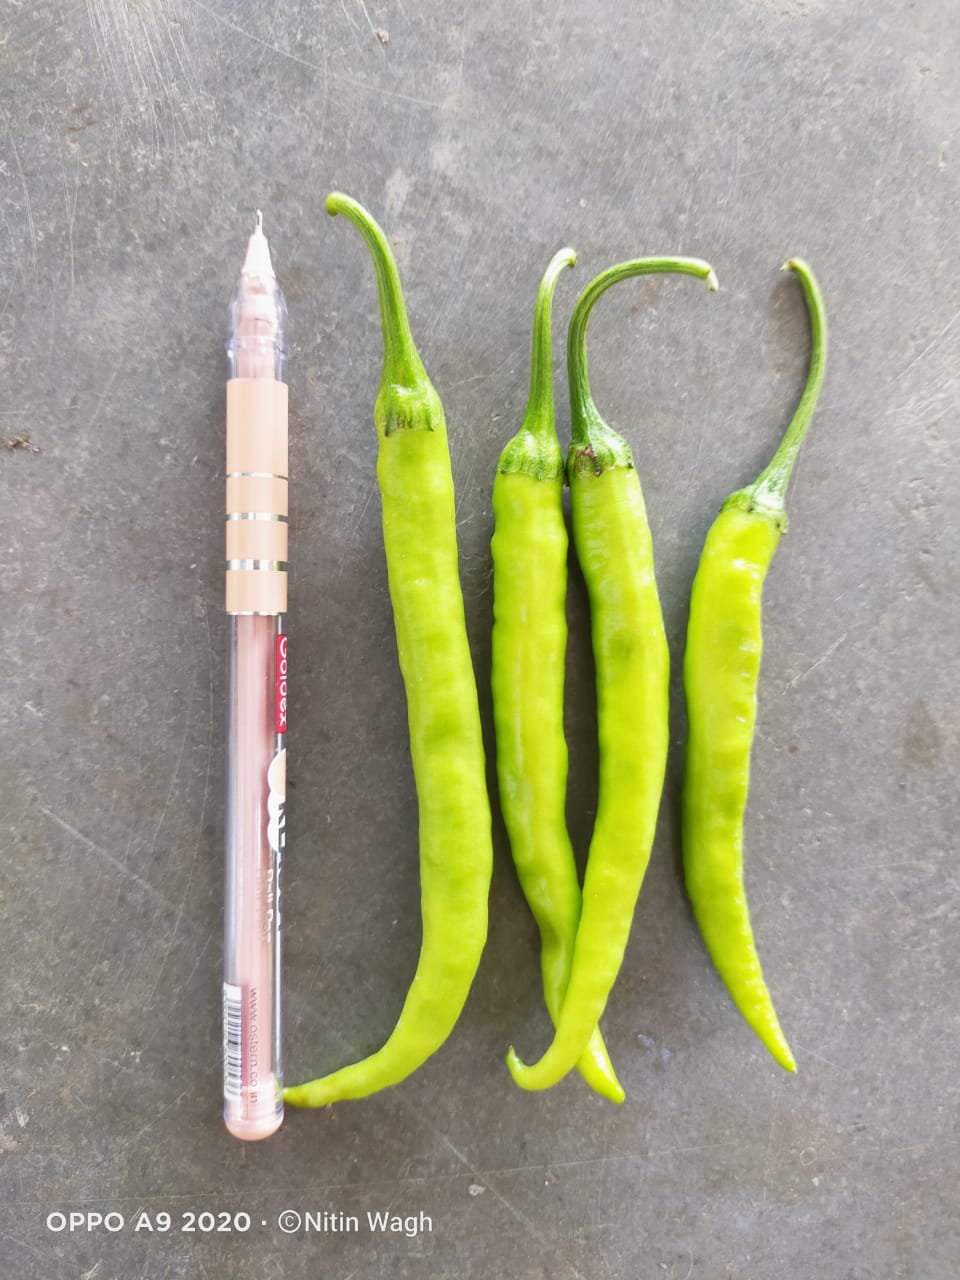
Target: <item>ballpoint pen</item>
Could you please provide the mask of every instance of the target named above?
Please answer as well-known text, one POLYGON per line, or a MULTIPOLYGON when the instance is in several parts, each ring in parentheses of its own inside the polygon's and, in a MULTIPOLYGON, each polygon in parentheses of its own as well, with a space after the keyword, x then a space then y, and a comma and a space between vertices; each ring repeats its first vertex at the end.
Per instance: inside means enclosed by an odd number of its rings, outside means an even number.
POLYGON ((286 305, 273 268, 259 210, 230 308, 226 405, 226 601, 228 638, 223 1009, 223 1115, 228 1130, 239 1139, 258 1140, 276 1132, 283 1118, 280 1030, 281 863, 285 837, 285 801, 287 694, 287 639, 283 620, 287 605, 287 466, 286 305))

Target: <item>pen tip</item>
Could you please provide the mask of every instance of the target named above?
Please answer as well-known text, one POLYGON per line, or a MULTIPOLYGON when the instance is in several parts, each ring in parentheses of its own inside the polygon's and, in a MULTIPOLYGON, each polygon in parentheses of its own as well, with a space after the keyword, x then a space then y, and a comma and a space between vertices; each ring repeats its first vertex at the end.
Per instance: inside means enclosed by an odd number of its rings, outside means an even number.
POLYGON ((249 237, 246 255, 241 269, 244 274, 265 277, 274 275, 267 239, 263 232, 262 221, 262 211, 258 209, 256 213, 256 220, 253 232, 249 237))

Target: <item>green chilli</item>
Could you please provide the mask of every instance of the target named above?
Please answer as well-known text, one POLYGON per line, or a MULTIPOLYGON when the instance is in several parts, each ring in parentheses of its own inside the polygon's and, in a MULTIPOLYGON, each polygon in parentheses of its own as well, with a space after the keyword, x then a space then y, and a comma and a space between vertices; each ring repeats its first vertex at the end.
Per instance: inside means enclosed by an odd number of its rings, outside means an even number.
POLYGON ((669 658, 655 578, 651 535, 638 476, 626 441, 603 422, 591 396, 588 382, 585 338, 588 318, 597 299, 616 281, 643 274, 669 272, 693 275, 716 289, 716 279, 709 264, 694 258, 647 258, 619 264, 598 276, 580 296, 569 325, 567 353, 573 437, 567 461, 575 548, 588 590, 596 677, 599 754, 599 791, 595 827, 589 850, 570 980, 552 1044, 538 1062, 526 1066, 511 1047, 507 1060, 513 1079, 524 1089, 544 1089, 556 1083, 579 1061, 601 1015, 621 966, 640 889, 651 851, 663 782, 669 736, 668 717, 669 658))
POLYGON ((683 851, 686 885, 706 947, 735 1004, 776 1061, 788 1071, 796 1071, 795 1060, 782 1031, 762 973, 752 930, 743 881, 743 824, 757 705, 757 689, 762 647, 761 614, 763 581, 786 524, 785 497, 790 476, 815 408, 824 377, 827 346, 826 320, 822 298, 812 271, 802 260, 792 259, 783 266, 798 274, 811 322, 811 358, 806 387, 795 414, 773 458, 754 483, 730 495, 709 531, 692 588, 684 670, 688 722, 683 793, 683 851))
POLYGON ((336 192, 327 197, 327 212, 346 215, 364 237, 376 270, 384 349, 383 371, 373 414, 379 441, 377 471, 382 500, 384 544, 400 665, 406 691, 411 754, 419 804, 422 944, 416 972, 393 1032, 378 1052, 331 1074, 283 1091, 286 1103, 317 1107, 342 1099, 362 1097, 402 1081, 439 1048, 455 1025, 472 984, 485 942, 492 861, 491 821, 475 678, 467 638, 459 577, 453 485, 444 416, 440 400, 428 378, 411 336, 395 261, 383 231, 359 204, 336 192))
MULTIPOLYGON (((581 890, 565 817, 568 754, 563 728, 564 675, 567 632, 565 611, 568 539, 562 505, 564 462, 554 420, 551 301, 560 272, 576 263, 573 249, 563 249, 553 257, 540 284, 534 316, 529 397, 522 425, 500 454, 493 489, 494 534, 492 540, 494 612, 491 675, 500 801, 517 875, 540 932, 542 985, 552 1022, 557 1023, 569 979, 581 906, 581 890)), ((598 1093, 620 1103, 625 1095, 611 1064, 598 1027, 594 1026, 577 1066, 586 1081, 598 1093)))

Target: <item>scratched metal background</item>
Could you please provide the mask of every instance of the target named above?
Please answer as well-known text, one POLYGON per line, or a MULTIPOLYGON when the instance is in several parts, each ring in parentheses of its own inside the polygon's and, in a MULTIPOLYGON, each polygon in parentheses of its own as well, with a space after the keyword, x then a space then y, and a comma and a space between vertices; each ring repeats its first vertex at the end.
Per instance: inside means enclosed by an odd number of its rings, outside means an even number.
MULTIPOLYGON (((252 0, 6 0, 0 11, 0 562, 0 794, 2 993, 0 1274, 13 1280, 209 1277, 656 1280, 955 1276, 960 1247, 957 1053, 960 885, 957 867, 960 276, 955 265, 960 186, 960 32, 952 0, 641 0, 637 3, 252 0), (366 1102, 288 1118, 278 1137, 258 1147, 235 1144, 219 1123, 222 787, 222 394, 225 309, 254 206, 260 203, 290 304, 293 510, 291 839, 286 866, 286 1052, 289 1078, 337 1065, 378 1045, 392 1025, 417 955, 416 815, 381 550, 370 416, 381 352, 370 266, 355 234, 322 212, 332 185, 354 193, 381 216, 399 254, 415 333, 450 421, 468 619, 489 732, 490 486, 496 455, 524 408, 531 301, 543 265, 562 242, 578 246, 581 266, 558 289, 558 329, 589 275, 624 255, 675 250, 710 257, 722 282, 716 298, 682 279, 623 285, 597 312, 591 346, 597 401, 635 446, 649 504, 673 655, 680 659, 687 593, 703 536, 721 497, 756 472, 788 418, 805 374, 805 321, 797 287, 775 269, 794 252, 816 264, 831 311, 833 347, 826 391, 791 493, 792 528, 770 576, 761 712, 748 831, 749 886, 762 957, 801 1071, 787 1080, 750 1038, 709 967, 680 887, 676 815, 679 754, 672 758, 658 843, 604 1031, 630 1098, 618 1111, 571 1079, 539 1097, 513 1089, 501 1060, 509 1039, 531 1054, 546 1043, 533 933, 499 828, 489 947, 457 1034, 408 1084, 366 1102), (78 1209, 249 1210, 250 1236, 50 1234, 45 1214, 78 1209), (363 1211, 386 1206, 434 1218, 421 1239, 280 1234, 279 1209, 363 1211)), ((582 583, 570 590, 570 824, 583 853, 597 785, 590 661, 582 583)))

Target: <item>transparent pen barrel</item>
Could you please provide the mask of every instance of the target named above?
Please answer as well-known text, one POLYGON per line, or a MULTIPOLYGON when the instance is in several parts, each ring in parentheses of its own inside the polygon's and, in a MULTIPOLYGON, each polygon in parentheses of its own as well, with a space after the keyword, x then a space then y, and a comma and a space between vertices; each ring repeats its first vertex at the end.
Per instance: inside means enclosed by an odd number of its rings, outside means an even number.
POLYGON ((230 377, 226 387, 226 548, 225 606, 228 617, 225 894, 223 1006, 224 1120, 231 1134, 250 1141, 267 1137, 279 1127, 283 1114, 281 1055, 281 866, 285 835, 286 637, 282 620, 287 608, 287 457, 286 310, 259 218, 230 305, 227 351, 230 377))
POLYGON ((282 1076, 280 1035, 281 865, 285 836, 285 752, 286 640, 281 616, 228 616, 227 713, 227 774, 224 951, 224 1117, 229 1129, 241 1137, 265 1136, 276 1128, 282 1116, 282 1076))

